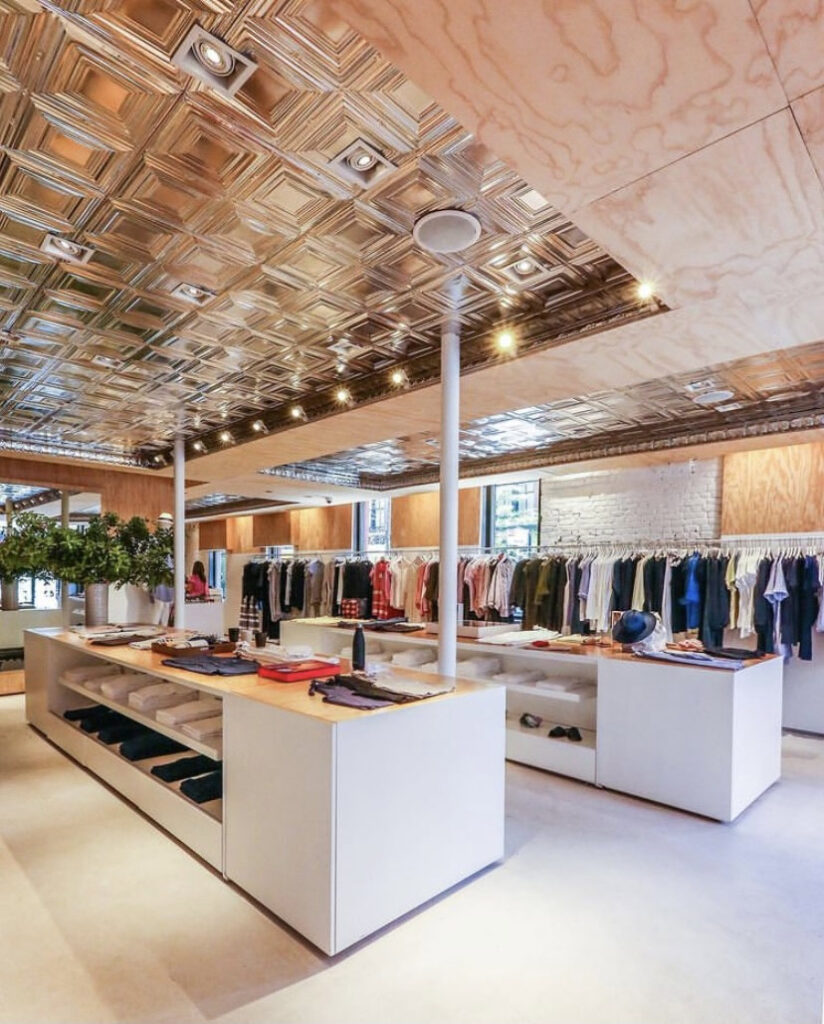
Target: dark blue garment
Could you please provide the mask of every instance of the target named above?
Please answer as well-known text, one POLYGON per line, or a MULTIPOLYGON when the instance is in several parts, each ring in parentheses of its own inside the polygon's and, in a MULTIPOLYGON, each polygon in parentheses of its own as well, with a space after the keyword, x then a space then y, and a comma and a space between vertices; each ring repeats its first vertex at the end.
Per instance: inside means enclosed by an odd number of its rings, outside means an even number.
POLYGON ((817 618, 819 606, 818 592, 821 585, 818 562, 814 556, 808 555, 804 558, 799 599, 799 620, 798 624, 799 644, 799 659, 806 661, 812 660, 812 643, 811 630, 817 618))
POLYGON ((700 556, 696 552, 685 560, 685 589, 684 596, 679 600, 685 607, 686 629, 697 629, 701 621, 700 611, 701 607, 701 593, 697 573, 700 556))
POLYGON ((186 658, 169 658, 162 661, 163 665, 207 675, 234 676, 250 674, 256 674, 258 669, 258 662, 240 657, 222 657, 211 655, 200 655, 186 658))

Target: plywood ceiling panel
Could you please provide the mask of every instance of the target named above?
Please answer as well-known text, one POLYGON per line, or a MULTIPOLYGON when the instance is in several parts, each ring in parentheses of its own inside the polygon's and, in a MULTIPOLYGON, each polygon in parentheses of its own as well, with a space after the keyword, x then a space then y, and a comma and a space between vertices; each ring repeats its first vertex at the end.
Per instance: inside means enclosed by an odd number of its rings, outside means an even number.
POLYGON ((824 85, 824 21, 821 0, 752 0, 753 8, 787 95, 791 101, 811 90, 824 85))

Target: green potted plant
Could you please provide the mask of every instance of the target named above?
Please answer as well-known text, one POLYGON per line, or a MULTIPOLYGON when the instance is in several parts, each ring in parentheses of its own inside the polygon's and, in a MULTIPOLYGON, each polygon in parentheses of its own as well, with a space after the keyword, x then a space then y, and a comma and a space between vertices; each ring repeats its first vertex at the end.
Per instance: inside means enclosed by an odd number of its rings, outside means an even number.
POLYGON ((67 527, 58 527, 52 542, 51 566, 54 576, 83 585, 85 594, 86 626, 102 625, 108 621, 108 588, 110 584, 120 587, 131 581, 132 560, 121 538, 122 522, 114 512, 91 517, 85 528, 74 530, 67 527))
POLYGON ((122 524, 119 531, 120 539, 130 559, 129 582, 145 587, 151 592, 161 585, 171 585, 173 581, 173 531, 162 529, 151 530, 146 520, 140 517, 134 517, 127 522, 122 524))
POLYGON ((47 580, 50 576, 50 556, 57 525, 52 519, 32 512, 23 512, 14 516, 5 537, 0 544, 0 583, 2 587, 2 610, 14 610, 18 609, 18 582, 21 577, 28 576, 47 580))

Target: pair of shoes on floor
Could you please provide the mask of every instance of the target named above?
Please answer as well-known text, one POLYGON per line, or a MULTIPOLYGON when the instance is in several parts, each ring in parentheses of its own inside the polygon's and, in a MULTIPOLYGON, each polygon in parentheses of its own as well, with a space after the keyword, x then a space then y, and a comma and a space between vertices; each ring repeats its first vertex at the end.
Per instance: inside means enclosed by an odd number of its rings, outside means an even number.
POLYGON ((539 716, 524 712, 520 719, 520 724, 525 727, 532 729, 539 728, 542 723, 543 719, 539 716))
POLYGON ((566 728, 560 725, 554 727, 549 731, 548 736, 552 738, 560 738, 565 737, 574 742, 581 742, 582 736, 577 727, 572 727, 566 728))

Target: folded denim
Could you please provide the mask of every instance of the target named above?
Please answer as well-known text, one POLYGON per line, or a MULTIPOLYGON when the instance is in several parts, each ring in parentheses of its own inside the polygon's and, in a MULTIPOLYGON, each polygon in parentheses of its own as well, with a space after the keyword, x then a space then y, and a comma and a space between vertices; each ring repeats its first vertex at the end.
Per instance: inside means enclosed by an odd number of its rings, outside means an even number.
POLYGON ((209 774, 194 778, 185 779, 182 783, 180 789, 188 798, 199 804, 209 801, 222 798, 223 793, 222 776, 222 771, 218 770, 209 774))
POLYGON ((397 701, 378 698, 357 692, 349 686, 340 682, 333 682, 325 683, 313 681, 309 687, 309 696, 319 693, 323 695, 323 702, 336 705, 368 710, 391 706, 397 701))
POLYGON ((158 733, 150 732, 146 735, 139 736, 121 743, 120 752, 122 756, 131 761, 143 760, 151 757, 184 752, 188 749, 182 744, 158 733))
POLYGON ((183 758, 167 764, 152 766, 151 773, 166 782, 172 782, 190 778, 221 769, 221 763, 201 754, 195 756, 183 758))
POLYGON ((250 674, 257 674, 258 662, 238 657, 223 657, 208 655, 183 658, 169 658, 162 661, 162 665, 208 675, 232 676, 250 674))

